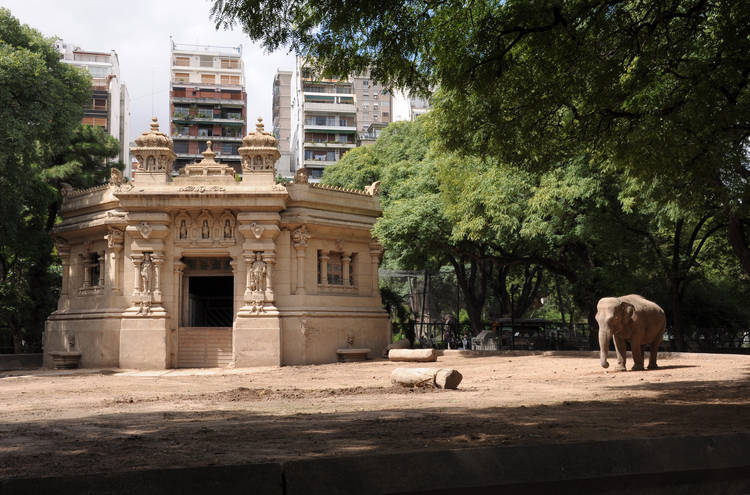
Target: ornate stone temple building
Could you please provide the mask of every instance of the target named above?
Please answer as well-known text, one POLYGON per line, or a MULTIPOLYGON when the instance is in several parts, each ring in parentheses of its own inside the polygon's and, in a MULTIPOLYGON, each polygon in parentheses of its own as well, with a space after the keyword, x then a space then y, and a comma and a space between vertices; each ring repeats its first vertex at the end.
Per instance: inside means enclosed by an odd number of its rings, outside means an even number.
POLYGON ((377 183, 363 191, 328 187, 309 183, 302 169, 291 184, 276 183, 275 163, 280 156, 275 138, 263 129, 261 119, 239 148, 243 174, 238 178, 231 167, 217 162, 209 144, 201 162, 185 166, 177 177, 170 176, 175 155, 171 139, 161 132, 155 118, 150 130, 136 139, 132 152, 139 162, 130 184, 114 169, 109 184, 88 190, 63 190, 62 222, 53 231, 64 271, 58 308, 48 319, 45 334, 45 365, 51 365, 51 352, 80 351, 82 367, 153 368, 282 365, 331 362, 337 359, 336 349, 351 346, 379 352, 389 343, 389 322, 380 300, 377 275, 382 249, 369 233, 380 212, 377 183))

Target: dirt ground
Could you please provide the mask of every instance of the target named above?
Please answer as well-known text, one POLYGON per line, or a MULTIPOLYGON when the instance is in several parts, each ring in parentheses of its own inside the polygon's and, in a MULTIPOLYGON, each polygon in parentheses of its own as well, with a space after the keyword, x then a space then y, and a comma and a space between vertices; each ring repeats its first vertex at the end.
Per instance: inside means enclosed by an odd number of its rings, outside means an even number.
POLYGON ((750 356, 697 354, 665 354, 658 370, 638 372, 606 372, 592 353, 505 354, 477 357, 448 352, 435 363, 411 364, 374 360, 365 362, 274 368, 187 370, 140 372, 123 370, 21 371, 0 373, 0 478, 25 477, 141 469, 277 461, 310 457, 506 445, 555 443, 626 438, 750 432, 750 356), (391 386, 389 373, 398 366, 455 368, 465 377, 458 390, 406 389, 391 386))

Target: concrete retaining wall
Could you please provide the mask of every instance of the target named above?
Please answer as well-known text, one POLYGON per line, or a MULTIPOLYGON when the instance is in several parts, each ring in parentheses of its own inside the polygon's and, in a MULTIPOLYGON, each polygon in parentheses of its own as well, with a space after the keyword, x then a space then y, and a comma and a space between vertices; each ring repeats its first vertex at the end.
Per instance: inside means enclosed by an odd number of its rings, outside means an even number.
POLYGON ((34 354, 31 353, 27 354, 0 354, 0 371, 24 369, 34 369, 42 367, 43 357, 42 353, 36 353, 34 354))
POLYGON ((633 493, 634 488, 640 493, 694 494, 699 493, 750 493, 750 433, 709 437, 691 437, 633 440, 571 444, 501 447, 313 459, 278 463, 129 472, 97 475, 36 479, 16 479, 0 481, 0 493, 38 494, 43 493, 67 494, 90 493, 120 494, 143 493, 244 493, 297 495, 332 494, 372 494, 525 493, 633 493))

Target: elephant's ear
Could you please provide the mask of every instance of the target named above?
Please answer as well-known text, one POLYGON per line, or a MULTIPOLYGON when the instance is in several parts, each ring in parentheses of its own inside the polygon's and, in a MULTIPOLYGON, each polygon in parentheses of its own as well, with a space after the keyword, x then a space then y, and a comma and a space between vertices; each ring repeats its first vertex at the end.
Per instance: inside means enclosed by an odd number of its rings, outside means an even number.
POLYGON ((633 305, 629 303, 625 302, 622 302, 623 309, 624 313, 624 317, 625 321, 631 321, 634 314, 635 309, 633 305))

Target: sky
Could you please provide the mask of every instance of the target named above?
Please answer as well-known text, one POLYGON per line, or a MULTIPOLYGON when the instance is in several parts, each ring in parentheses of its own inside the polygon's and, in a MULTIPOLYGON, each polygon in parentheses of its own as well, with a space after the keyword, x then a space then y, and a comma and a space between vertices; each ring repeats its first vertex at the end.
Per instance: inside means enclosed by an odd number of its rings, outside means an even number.
POLYGON ((10 9, 13 16, 48 37, 54 36, 85 50, 107 52, 114 50, 118 55, 122 81, 126 84, 130 97, 130 142, 147 129, 153 115, 158 116, 161 131, 169 132, 169 88, 170 34, 177 43, 242 46, 245 71, 249 131, 254 130, 255 119, 260 115, 270 132, 272 117, 272 82, 277 69, 294 69, 294 57, 281 50, 270 55, 257 45, 252 43, 238 26, 231 31, 217 31, 209 18, 210 0, 0 0, 0 6, 10 9))

